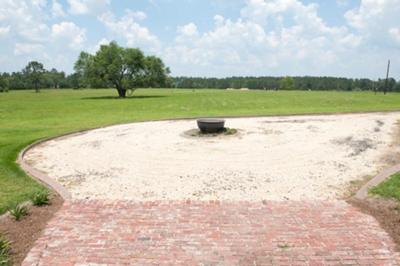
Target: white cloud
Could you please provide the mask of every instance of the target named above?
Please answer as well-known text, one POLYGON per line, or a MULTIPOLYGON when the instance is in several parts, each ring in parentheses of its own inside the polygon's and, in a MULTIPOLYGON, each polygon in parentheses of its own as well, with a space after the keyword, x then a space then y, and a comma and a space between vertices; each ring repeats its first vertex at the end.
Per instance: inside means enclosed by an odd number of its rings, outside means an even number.
POLYGON ((47 41, 50 31, 50 29, 48 25, 44 23, 39 23, 36 25, 20 25, 20 26, 18 30, 19 35, 29 41, 43 42, 47 41))
POLYGON ((319 5, 298 0, 248 0, 240 13, 240 18, 233 20, 224 18, 218 14, 214 18, 214 28, 201 33, 195 24, 190 23, 177 28, 177 35, 174 43, 166 48, 163 57, 175 75, 215 76, 246 75, 329 75, 366 77, 380 77, 380 72, 382 58, 392 58, 394 62, 400 61, 400 56, 398 52, 400 41, 400 24, 398 17, 400 10, 400 0, 362 0, 359 7, 346 12, 346 23, 342 24, 330 25, 318 14, 319 5))
MULTIPOLYGON (((49 15, 45 9, 47 1, 46 0, 24 1, 13 1, 3 0, 5 1, 0 8, 0 16, 4 22, 2 22, 9 25, 0 31, 4 33, 12 33, 16 43, 18 43, 17 53, 21 54, 25 51, 29 51, 31 47, 37 47, 46 43, 50 44, 56 40, 63 39, 64 43, 58 43, 58 45, 64 46, 70 43, 72 46, 81 45, 85 39, 85 30, 80 28, 71 22, 62 22, 58 24, 48 25, 49 15)), ((61 15, 62 7, 56 0, 52 1, 51 15, 54 15, 55 9, 58 16, 61 15)))
POLYGON ((85 29, 81 28, 72 22, 63 22, 51 24, 52 18, 60 17, 62 8, 58 1, 36 0, 31 1, 25 0, 14 1, 12 0, 1 0, 0 11, 0 35, 3 39, 0 43, 0 50, 7 54, 7 63, 3 67, 2 71, 9 70, 14 71, 22 68, 30 60, 38 60, 45 64, 46 67, 55 67, 59 69, 70 71, 74 62, 78 55, 80 49, 84 49, 86 41, 85 29))
POLYGON ((63 9, 63 7, 57 0, 53 0, 51 9, 52 15, 54 18, 61 17, 65 17, 66 15, 63 9))
POLYGON ((143 20, 147 18, 146 12, 145 14, 143 11, 133 11, 128 9, 124 11, 126 12, 124 13, 126 13, 128 17, 129 16, 135 19, 139 20, 143 20))
POLYGON ((125 39, 127 45, 133 47, 137 47, 154 52, 158 52, 160 48, 160 42, 158 38, 150 32, 148 28, 143 26, 138 23, 138 20, 141 20, 145 18, 145 13, 141 12, 133 12, 129 10, 126 10, 125 15, 118 19, 111 12, 107 12, 98 17, 99 21, 103 23, 111 32, 115 37, 121 37, 125 39))
POLYGON ((309 33, 338 34, 346 30, 340 27, 328 27, 323 20, 318 14, 318 5, 314 3, 309 4, 305 4, 298 0, 271 0, 267 1, 263 0, 248 0, 246 5, 241 12, 242 18, 259 24, 268 27, 273 27, 278 29, 287 28, 293 26, 301 26, 303 33, 309 33), (291 20, 291 22, 287 22, 284 20, 291 20))
POLYGON ((185 42, 188 43, 189 43, 197 39, 199 35, 198 29, 196 25, 192 22, 182 26, 178 26, 177 31, 177 35, 175 39, 176 42, 184 44, 185 42))
POLYGON ((399 44, 400 44, 400 28, 391 28, 389 31, 389 33, 394 40, 399 44))
POLYGON ((258 0, 248 0, 246 5, 241 11, 242 17, 248 18, 253 20, 260 21, 267 19, 269 16, 278 14, 286 11, 290 8, 297 9, 303 5, 296 0, 282 0, 278 1, 274 0, 270 1, 258 0))
POLYGON ((214 28, 204 33, 199 33, 196 25, 192 23, 177 28, 178 34, 173 45, 167 47, 164 57, 173 70, 183 75, 209 75, 213 76, 236 75, 280 75, 293 74, 314 75, 327 74, 328 69, 337 64, 340 58, 349 51, 358 47, 362 42, 362 37, 352 33, 345 27, 329 27, 318 14, 318 6, 314 4, 306 5, 297 0, 249 0, 241 12, 241 17, 234 21, 218 15, 214 16, 214 28))
POLYGON ((72 22, 65 22, 65 21, 58 24, 56 24, 52 25, 52 33, 51 35, 55 41, 59 41, 64 42, 66 41, 69 42, 69 47, 72 49, 81 49, 84 42, 85 42, 86 38, 86 33, 85 29, 82 29, 72 22))
POLYGON ((31 55, 41 51, 44 49, 44 46, 40 44, 30 43, 16 43, 14 49, 14 54, 18 56, 21 55, 31 55))
POLYGON ((10 30, 10 26, 5 26, 7 27, 0 27, 0 38, 4 38, 5 37, 9 34, 10 30))
MULTIPOLYGON (((362 37, 364 45, 369 58, 374 54, 381 54, 380 58, 391 57, 396 63, 396 58, 400 59, 398 55, 398 49, 400 49, 400 39, 399 37, 400 21, 398 17, 400 13, 400 0, 361 0, 360 5, 356 8, 349 10, 344 14, 348 24, 357 35, 362 37)), ((371 66, 376 63, 371 60, 371 66)))
POLYGON ((68 0, 69 8, 69 12, 72 14, 76 15, 93 14, 98 14, 98 13, 103 11, 108 8, 111 2, 111 0, 68 0))
POLYGON ((194 36, 198 34, 197 26, 193 23, 190 23, 178 28, 178 33, 179 33, 185 36, 194 36))
POLYGON ((353 27, 361 31, 366 32, 374 33, 381 30, 386 27, 390 28, 395 26, 399 26, 400 22, 399 21, 398 15, 400 12, 400 0, 361 0, 360 6, 354 9, 350 10, 345 13, 345 17, 348 23, 353 27))
POLYGON ((44 21, 46 14, 44 8, 46 2, 37 0, 35 1, 22 1, 2 0, 0 7, 0 19, 3 25, 6 25, 6 27, 10 27, 10 33, 18 36, 26 42, 38 42, 45 41, 45 36, 47 36, 49 32, 49 28, 44 21))
POLYGON ((47 3, 47 0, 32 0, 31 2, 33 6, 35 6, 41 8, 45 7, 47 3))
POLYGON ((89 12, 89 8, 87 6, 83 1, 77 0, 68 0, 69 6, 70 4, 70 10, 69 8, 70 13, 75 14, 85 14, 89 12))
POLYGON ((338 42, 339 44, 343 44, 346 47, 356 48, 360 45, 362 41, 362 37, 354 34, 350 33, 339 39, 338 42))
POLYGON ((174 45, 166 49, 165 58, 167 62, 171 64, 179 72, 186 74, 193 69, 199 71, 198 75, 207 74, 211 74, 202 71, 209 71, 219 75, 221 71, 230 71, 233 75, 240 69, 246 71, 247 66, 251 64, 256 67, 259 63, 256 57, 265 47, 265 51, 270 50, 273 45, 268 48, 269 43, 274 44, 274 36, 268 36, 262 27, 252 22, 240 20, 233 22, 220 16, 215 18, 215 26, 213 30, 202 34, 198 33, 196 25, 192 23, 186 25, 178 28, 178 35, 174 45), (220 71, 214 72, 216 68, 220 71))

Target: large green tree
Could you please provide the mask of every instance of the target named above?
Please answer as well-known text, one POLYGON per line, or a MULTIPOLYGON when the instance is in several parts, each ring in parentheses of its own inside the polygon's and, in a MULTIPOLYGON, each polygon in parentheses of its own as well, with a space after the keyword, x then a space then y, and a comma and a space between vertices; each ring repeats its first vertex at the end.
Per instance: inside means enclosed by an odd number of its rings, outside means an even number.
POLYGON ((45 73, 45 70, 42 64, 36 61, 32 61, 28 63, 28 65, 22 70, 23 74, 27 79, 34 87, 36 92, 39 92, 40 84, 43 78, 43 74, 45 73))
POLYGON ((107 84, 111 85, 116 88, 119 97, 124 98, 126 97, 127 90, 133 90, 140 86, 150 86, 153 84, 160 84, 166 80, 169 71, 158 57, 145 57, 140 49, 132 48, 125 48, 121 47, 115 42, 111 42, 110 44, 101 46, 99 50, 95 55, 91 55, 85 52, 81 53, 74 67, 76 72, 82 79, 84 84, 93 84, 96 80, 100 79, 107 84))
POLYGON ((169 68, 165 66, 163 62, 160 58, 153 56, 148 56, 144 58, 144 66, 143 85, 149 87, 166 87, 170 82, 167 76, 171 73, 170 72, 169 68))

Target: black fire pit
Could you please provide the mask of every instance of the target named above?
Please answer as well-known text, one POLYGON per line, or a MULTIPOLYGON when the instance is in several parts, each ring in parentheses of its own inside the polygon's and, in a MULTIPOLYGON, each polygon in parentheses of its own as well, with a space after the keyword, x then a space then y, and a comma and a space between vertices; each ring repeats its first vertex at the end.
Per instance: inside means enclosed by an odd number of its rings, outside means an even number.
POLYGON ((207 118, 197 119, 197 124, 199 128, 202 133, 216 133, 221 132, 224 130, 225 120, 223 119, 207 118))

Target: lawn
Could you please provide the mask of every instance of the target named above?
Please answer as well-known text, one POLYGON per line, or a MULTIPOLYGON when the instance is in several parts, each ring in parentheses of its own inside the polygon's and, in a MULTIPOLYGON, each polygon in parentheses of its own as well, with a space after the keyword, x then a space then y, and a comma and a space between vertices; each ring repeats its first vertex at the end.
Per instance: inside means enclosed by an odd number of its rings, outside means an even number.
POLYGON ((400 173, 397 173, 389 178, 389 179, 383 182, 370 190, 370 193, 377 195, 379 195, 385 198, 393 198, 399 201, 400 201, 400 173))
POLYGON ((153 119, 161 119, 206 116, 272 115, 345 112, 400 110, 400 94, 379 95, 369 92, 314 92, 284 91, 277 92, 257 91, 194 90, 151 89, 135 91, 134 97, 125 99, 115 99, 116 90, 45 90, 37 94, 32 91, 15 91, 7 93, 0 93, 0 214, 5 212, 9 207, 26 200, 35 193, 45 188, 24 174, 15 161, 20 150, 36 140, 69 132, 120 123, 153 119))

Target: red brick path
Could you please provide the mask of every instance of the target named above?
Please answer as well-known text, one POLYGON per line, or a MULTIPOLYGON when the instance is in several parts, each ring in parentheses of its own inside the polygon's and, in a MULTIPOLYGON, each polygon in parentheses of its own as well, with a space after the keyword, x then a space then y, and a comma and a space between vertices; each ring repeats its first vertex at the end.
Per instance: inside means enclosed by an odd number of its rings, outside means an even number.
POLYGON ((22 265, 186 265, 399 265, 399 255, 394 252, 392 241, 373 218, 358 211, 353 207, 343 202, 330 203, 278 202, 161 202, 138 203, 121 201, 112 202, 93 201, 78 201, 66 203, 51 222, 22 265))

